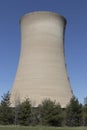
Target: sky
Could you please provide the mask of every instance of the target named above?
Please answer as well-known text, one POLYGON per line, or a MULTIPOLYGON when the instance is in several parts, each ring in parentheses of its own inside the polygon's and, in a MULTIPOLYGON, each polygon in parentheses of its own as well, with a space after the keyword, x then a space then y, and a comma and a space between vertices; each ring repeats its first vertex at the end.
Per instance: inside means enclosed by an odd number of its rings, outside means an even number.
POLYGON ((27 13, 34 11, 49 11, 57 13, 64 16, 66 18, 67 22, 65 34, 65 42, 64 40, 65 48, 65 56, 67 67, 67 69, 71 85, 74 95, 78 98, 79 102, 84 103, 84 98, 87 97, 87 0, 0 0, 0 100, 2 95, 6 92, 11 90, 14 81, 19 59, 21 42, 19 21, 22 16, 27 13))

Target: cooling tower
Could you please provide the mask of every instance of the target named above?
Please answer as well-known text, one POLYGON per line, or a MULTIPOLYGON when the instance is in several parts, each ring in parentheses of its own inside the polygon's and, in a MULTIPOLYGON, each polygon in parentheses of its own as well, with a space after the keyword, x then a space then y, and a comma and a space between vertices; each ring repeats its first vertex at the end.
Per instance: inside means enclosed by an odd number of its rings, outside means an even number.
POLYGON ((58 14, 50 12, 33 12, 23 16, 20 21, 21 31, 21 50, 19 64, 14 84, 13 85, 11 93, 11 102, 12 106, 15 106, 15 104, 19 99, 21 102, 25 100, 25 98, 30 98, 30 99, 35 107, 36 106, 41 103, 44 99, 49 99, 49 97, 52 101, 56 100, 55 101, 60 103, 62 107, 65 107, 69 102, 73 94, 70 85, 66 69, 66 66, 64 54, 64 33, 66 22, 65 18, 61 16, 58 14))

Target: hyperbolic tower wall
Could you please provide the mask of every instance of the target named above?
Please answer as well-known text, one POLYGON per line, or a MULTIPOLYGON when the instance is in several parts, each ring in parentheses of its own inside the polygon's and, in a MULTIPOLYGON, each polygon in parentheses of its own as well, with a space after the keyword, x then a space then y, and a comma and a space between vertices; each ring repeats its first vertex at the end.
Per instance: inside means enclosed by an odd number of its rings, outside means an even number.
POLYGON ((11 99, 12 106, 15 106, 15 103, 17 103, 17 100, 24 101, 26 97, 27 98, 31 98, 30 99, 35 106, 36 106, 43 101, 42 100, 50 98, 52 100, 60 103, 62 107, 65 107, 69 102, 73 94, 70 85, 67 73, 66 68, 64 53, 64 33, 66 22, 65 18, 55 13, 49 12, 34 12, 27 14, 22 17, 20 22, 21 30, 21 50, 19 64, 14 84, 11 93, 11 99))

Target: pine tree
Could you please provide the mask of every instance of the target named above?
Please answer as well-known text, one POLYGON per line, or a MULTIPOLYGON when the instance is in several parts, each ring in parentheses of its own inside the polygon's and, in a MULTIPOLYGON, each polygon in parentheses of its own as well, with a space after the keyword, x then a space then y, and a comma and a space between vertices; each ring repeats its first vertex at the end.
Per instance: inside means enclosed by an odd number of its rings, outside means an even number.
POLYGON ((27 98, 26 100, 19 105, 19 110, 18 117, 19 123, 20 125, 24 125, 27 126, 31 124, 31 103, 29 99, 27 98))
POLYGON ((2 98, 0 108, 0 124, 5 125, 12 124, 13 122, 13 118, 14 120, 13 115, 13 110, 10 106, 10 95, 8 91, 7 93, 2 96, 2 98))
POLYGON ((82 124, 82 105, 79 103, 78 98, 77 100, 74 96, 71 100, 69 105, 67 106, 66 111, 66 125, 69 126, 81 126, 82 124))
POLYGON ((55 105, 57 104, 49 99, 45 99, 42 103, 43 104, 39 105, 40 115, 39 116, 41 124, 44 125, 59 126, 63 125, 62 124, 62 118, 63 120, 62 115, 62 110, 60 105, 59 104, 55 105))
POLYGON ((83 107, 83 125, 86 126, 87 126, 87 105, 86 103, 83 107))

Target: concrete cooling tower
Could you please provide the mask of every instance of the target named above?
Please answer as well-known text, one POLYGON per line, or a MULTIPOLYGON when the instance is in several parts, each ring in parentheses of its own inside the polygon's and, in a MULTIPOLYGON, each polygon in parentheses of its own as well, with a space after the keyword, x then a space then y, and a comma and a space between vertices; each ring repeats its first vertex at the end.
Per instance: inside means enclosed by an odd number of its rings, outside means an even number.
POLYGON ((21 50, 19 64, 14 84, 11 92, 11 96, 10 101, 11 99, 11 105, 14 106, 20 99, 20 102, 24 101, 26 97, 31 99, 33 105, 36 106, 41 103, 44 99, 51 99, 52 101, 56 100, 55 101, 60 103, 62 107, 65 107, 69 102, 73 94, 70 85, 66 69, 66 66, 64 54, 64 33, 66 22, 65 17, 61 16, 58 14, 50 12, 33 12, 23 16, 20 21, 21 31, 21 50))

